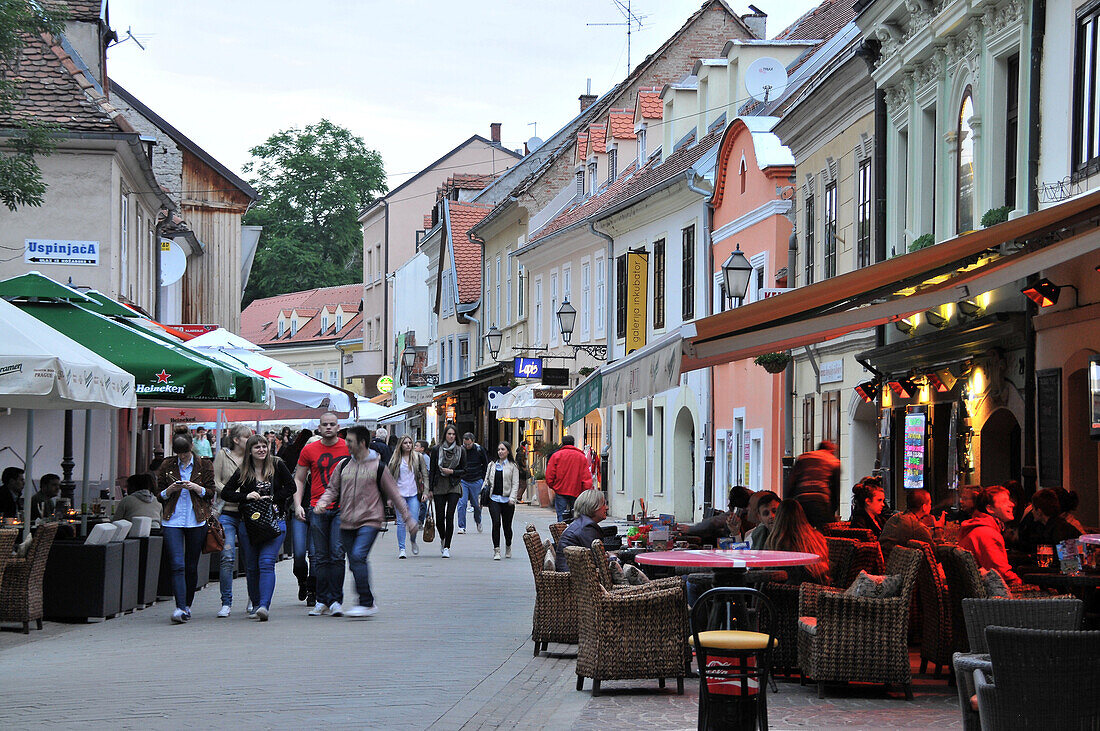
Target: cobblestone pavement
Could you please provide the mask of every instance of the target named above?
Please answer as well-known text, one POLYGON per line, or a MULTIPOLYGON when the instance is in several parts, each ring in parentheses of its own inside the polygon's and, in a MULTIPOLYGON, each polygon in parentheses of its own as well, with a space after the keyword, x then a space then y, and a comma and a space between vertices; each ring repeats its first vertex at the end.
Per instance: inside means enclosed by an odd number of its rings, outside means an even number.
MULTIPOLYGON (((698 683, 689 679, 684 697, 656 689, 656 681, 606 682, 601 697, 575 691, 575 647, 550 645, 550 652, 534 659, 529 635, 533 590, 528 559, 518 532, 530 521, 546 536, 551 512, 520 505, 514 521, 517 533, 512 560, 492 561, 488 517, 483 532, 454 537, 451 560, 441 560, 437 543, 424 545, 420 556, 397 561, 395 531, 382 535, 371 554, 372 582, 382 612, 368 620, 307 617, 305 604, 298 602, 289 560, 280 563, 271 621, 264 625, 244 619, 244 578, 236 580, 234 615, 228 619, 213 618, 220 604, 215 581, 197 594, 190 624, 170 626, 170 602, 94 625, 45 622, 45 630, 25 636, 6 627, 0 634, 0 702, 6 728, 57 726, 112 729, 202 727, 295 728, 353 724, 359 728, 426 729, 538 728, 549 729, 612 729, 642 725, 656 729, 695 728, 698 683)), ((780 682, 780 692, 769 697, 771 728, 944 728, 960 725, 952 691, 939 681, 918 684, 915 702, 885 696, 881 689, 835 689, 821 702, 812 688, 780 682)), ((350 574, 344 593, 349 604, 354 597, 350 574)))

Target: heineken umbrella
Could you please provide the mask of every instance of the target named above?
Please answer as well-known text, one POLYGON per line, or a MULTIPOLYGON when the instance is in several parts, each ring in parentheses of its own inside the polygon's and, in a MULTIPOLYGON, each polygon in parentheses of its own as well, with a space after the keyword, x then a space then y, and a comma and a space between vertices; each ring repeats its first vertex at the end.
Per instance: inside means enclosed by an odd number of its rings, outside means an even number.
POLYGON ((25 274, 0 281, 0 296, 10 300, 17 297, 27 299, 58 300, 92 303, 92 299, 79 291, 49 278, 36 271, 32 271, 25 274))
POLYGON ((18 308, 71 338, 134 376, 138 401, 141 406, 179 405, 264 407, 267 403, 266 388, 262 378, 222 364, 169 339, 136 326, 126 324, 123 318, 110 318, 68 302, 19 302, 15 303, 18 308))

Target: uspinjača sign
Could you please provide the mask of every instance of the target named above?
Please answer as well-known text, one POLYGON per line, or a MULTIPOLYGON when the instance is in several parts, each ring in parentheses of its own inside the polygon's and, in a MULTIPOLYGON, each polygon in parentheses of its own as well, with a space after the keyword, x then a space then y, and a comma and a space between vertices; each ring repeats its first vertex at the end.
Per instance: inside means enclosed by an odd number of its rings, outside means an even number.
POLYGON ((97 266, 99 262, 99 255, 100 245, 98 241, 60 240, 44 239, 25 239, 24 262, 32 264, 53 264, 64 265, 97 266))

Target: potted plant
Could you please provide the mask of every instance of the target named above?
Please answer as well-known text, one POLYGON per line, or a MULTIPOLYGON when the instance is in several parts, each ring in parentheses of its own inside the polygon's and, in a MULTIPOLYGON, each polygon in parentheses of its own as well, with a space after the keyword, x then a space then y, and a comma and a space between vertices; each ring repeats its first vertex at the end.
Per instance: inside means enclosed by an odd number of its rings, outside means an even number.
POLYGON ((546 507, 552 506, 551 492, 549 489, 545 479, 545 470, 541 462, 534 465, 531 469, 531 475, 536 483, 536 491, 539 506, 546 507))
POLYGON ((987 228, 1007 221, 1012 208, 1008 205, 989 209, 981 218, 980 223, 983 228, 987 228))
POLYGON ((754 359, 754 363, 762 367, 768 372, 772 374, 777 374, 782 372, 786 367, 791 359, 789 352, 774 352, 762 354, 758 356, 754 359))
POLYGON ((539 456, 535 466, 532 470, 532 474, 536 476, 540 505, 549 507, 553 506, 554 491, 549 488, 545 478, 545 467, 553 453, 560 447, 560 443, 546 442, 541 442, 536 445, 536 451, 539 456))
POLYGON ((932 245, 935 243, 933 235, 926 233, 915 239, 910 245, 908 250, 910 253, 927 247, 932 245))

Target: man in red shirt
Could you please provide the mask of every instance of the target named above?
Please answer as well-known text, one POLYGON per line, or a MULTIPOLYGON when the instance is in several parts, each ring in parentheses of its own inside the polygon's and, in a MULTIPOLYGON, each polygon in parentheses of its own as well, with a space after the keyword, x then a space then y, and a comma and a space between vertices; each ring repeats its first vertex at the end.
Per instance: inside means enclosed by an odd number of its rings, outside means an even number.
POLYGON ((592 488, 593 484, 588 460, 583 452, 575 446, 575 441, 573 435, 563 435, 561 447, 552 455, 547 465, 546 474, 547 485, 555 492, 555 505, 558 523, 564 520, 566 511, 572 512, 575 500, 584 490, 592 488))
POLYGON ((295 472, 296 491, 293 500, 296 519, 309 522, 310 528, 310 562, 316 576, 316 602, 309 616, 320 616, 330 612, 333 616, 342 616, 343 589, 345 573, 345 554, 341 539, 339 505, 330 510, 313 512, 313 508, 327 488, 329 479, 334 469, 349 453, 346 442, 338 436, 338 417, 330 411, 321 416, 319 428, 321 439, 307 444, 302 450, 295 472), (303 503, 307 480, 310 487, 308 509, 303 503))

